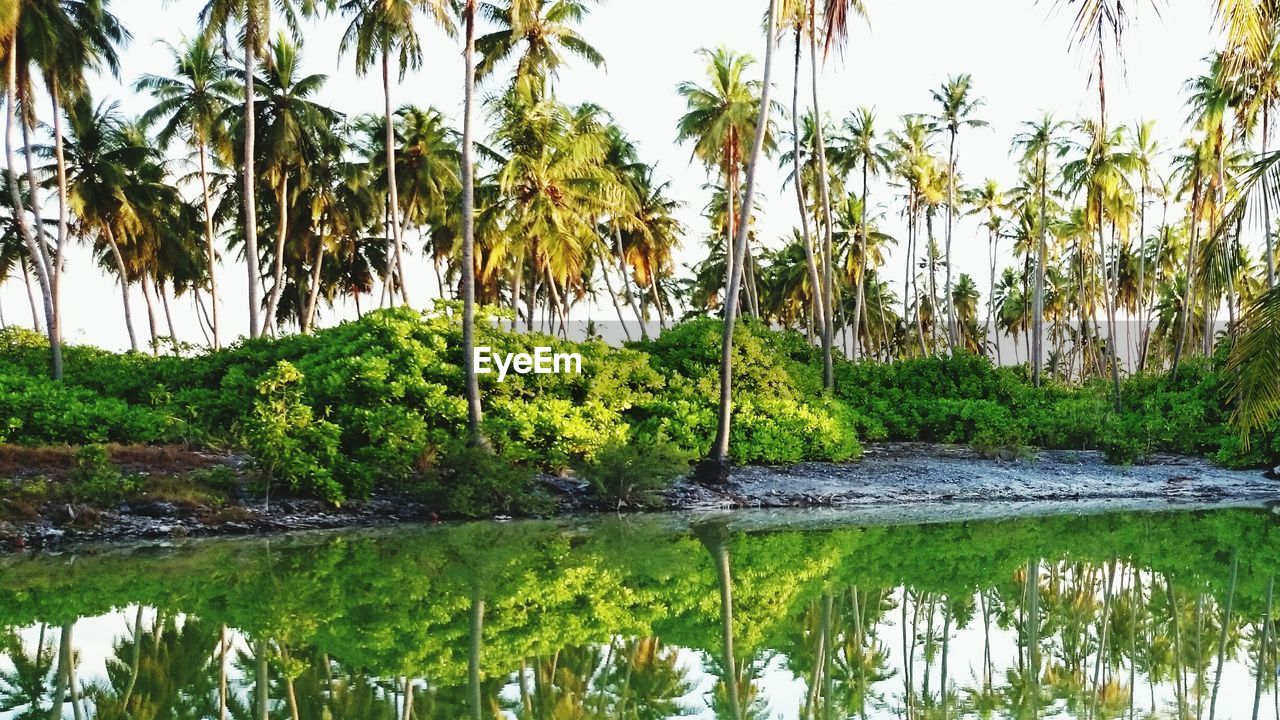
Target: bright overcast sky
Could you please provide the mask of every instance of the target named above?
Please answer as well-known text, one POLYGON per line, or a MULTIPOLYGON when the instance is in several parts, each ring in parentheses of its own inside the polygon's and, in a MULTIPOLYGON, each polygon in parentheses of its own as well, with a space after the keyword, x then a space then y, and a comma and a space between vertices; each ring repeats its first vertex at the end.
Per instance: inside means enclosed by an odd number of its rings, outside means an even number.
MULTIPOLYGON (((969 72, 986 104, 980 114, 992 127, 967 131, 959 139, 959 168, 966 183, 992 176, 1006 186, 1015 180, 1007 145, 1020 124, 1047 110, 1064 119, 1097 112, 1086 60, 1068 51, 1070 17, 1047 0, 869 0, 870 26, 856 26, 846 55, 828 66, 822 79, 824 111, 837 120, 861 104, 875 107, 882 131, 895 128, 900 114, 933 111, 930 93, 950 74, 969 72)), ((688 230, 681 263, 696 261, 706 229, 700 214, 708 198, 703 169, 689 162, 689 148, 675 144, 675 124, 685 109, 674 88, 681 80, 703 81, 704 67, 697 48, 723 45, 764 58, 760 26, 765 3, 739 0, 611 0, 597 6, 581 33, 606 56, 604 71, 576 64, 562 72, 557 93, 567 103, 589 100, 607 108, 638 143, 643 157, 673 182, 672 194, 686 204, 681 216, 688 230)), ((1108 112, 1111 123, 1153 118, 1166 148, 1183 134, 1182 82, 1203 70, 1202 60, 1215 46, 1210 3, 1203 0, 1167 2, 1161 15, 1140 11, 1127 38, 1127 75, 1110 67, 1108 112)), ((99 97, 117 99, 128 114, 143 111, 149 102, 126 88, 142 72, 169 72, 167 53, 158 43, 194 33, 199 0, 117 0, 110 5, 135 37, 123 54, 122 82, 105 78, 93 88, 99 97)), ((73 251, 64 286, 64 332, 69 340, 114 348, 127 346, 117 287, 91 266, 87 250, 73 251)), ((303 54, 308 71, 331 75, 322 100, 347 113, 379 112, 383 102, 378 78, 357 78, 336 50, 346 22, 336 16, 307 25, 303 54)), ((395 102, 437 106, 453 119, 460 116, 462 67, 458 45, 434 30, 425 30, 428 48, 425 65, 396 88, 395 102)), ((761 174, 761 238, 775 244, 797 222, 794 195, 782 188, 782 174, 770 166, 761 174)), ((971 272, 986 295, 986 237, 973 220, 965 220, 955 229, 957 272, 971 272)), ((220 278, 224 322, 236 333, 244 332, 244 269, 228 255, 220 278)), ((415 256, 408 277, 415 306, 439 294, 425 262, 415 256)), ((5 317, 11 322, 30 323, 21 283, 13 280, 0 291, 5 317)), ((782 48, 775 65, 775 98, 791 100, 791 48, 782 48)), ((884 205, 886 231, 904 237, 899 208, 885 188, 872 205, 884 205)), ((176 310, 182 340, 202 341, 187 299, 176 310)), ((146 335, 145 306, 135 293, 135 320, 140 335, 146 335)), ((900 277, 900 261, 891 257, 887 277, 900 277)), ((591 312, 599 318, 613 311, 607 306, 591 312)), ((320 322, 332 323, 335 315, 326 309, 320 322)))

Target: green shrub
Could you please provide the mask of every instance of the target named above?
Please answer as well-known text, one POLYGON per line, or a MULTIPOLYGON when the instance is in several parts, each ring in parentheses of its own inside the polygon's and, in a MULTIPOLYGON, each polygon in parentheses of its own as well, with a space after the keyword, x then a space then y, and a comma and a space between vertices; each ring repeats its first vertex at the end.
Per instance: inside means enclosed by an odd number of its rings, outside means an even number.
POLYGON ((72 484, 71 493, 76 499, 96 505, 105 506, 119 503, 142 486, 138 477, 125 475, 111 463, 107 450, 99 445, 86 445, 76 451, 74 468, 70 476, 72 484))
POLYGON ((497 514, 507 515, 517 513, 534 514, 547 511, 551 508, 550 500, 535 485, 535 471, 485 449, 456 445, 447 450, 438 462, 433 483, 428 486, 428 497, 434 500, 448 513, 465 517, 479 517, 497 514))
POLYGON ((241 429, 242 440, 251 453, 255 464, 269 479, 284 482, 291 490, 311 493, 339 505, 347 496, 347 491, 334 475, 340 464, 338 446, 340 430, 336 425, 315 418, 312 408, 302 401, 302 374, 288 361, 281 361, 263 376, 257 386, 257 398, 241 429))
POLYGON ((616 506, 647 507, 655 504, 659 492, 669 487, 672 482, 688 471, 691 455, 663 438, 651 442, 633 441, 610 445, 600 450, 590 462, 581 463, 577 468, 577 474, 589 483, 599 497, 616 506))

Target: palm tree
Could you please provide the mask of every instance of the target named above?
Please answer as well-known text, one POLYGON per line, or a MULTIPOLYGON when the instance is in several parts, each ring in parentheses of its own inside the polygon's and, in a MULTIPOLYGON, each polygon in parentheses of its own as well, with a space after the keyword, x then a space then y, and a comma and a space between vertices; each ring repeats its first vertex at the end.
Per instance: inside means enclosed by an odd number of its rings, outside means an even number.
MULTIPOLYGON (((972 213, 985 215, 986 221, 982 224, 988 230, 988 239, 990 266, 990 274, 987 315, 984 325, 984 332, 993 337, 997 360, 999 359, 999 334, 998 327, 991 327, 995 319, 996 269, 997 245, 1003 219, 1001 214, 1005 209, 1006 200, 996 180, 988 178, 980 187, 972 189, 969 193, 968 201, 972 213)), ((1033 363, 1033 376, 1038 376, 1033 363)))
MULTIPOLYGON (((696 475, 700 480, 721 483, 727 480, 729 468, 729 438, 732 408, 732 355, 734 330, 738 306, 738 295, 747 246, 748 222, 739 222, 731 252, 733 256, 733 270, 727 284, 720 370, 721 388, 716 437, 708 456, 698 467, 696 475)), ((753 207, 756 175, 759 163, 763 160, 770 108, 769 98, 771 85, 778 0, 769 0, 765 31, 766 49, 763 78, 753 140, 746 172, 746 180, 740 215, 747 216, 753 207)))
POLYGON ((482 79, 489 77, 503 61, 518 55, 513 82, 531 97, 541 99, 547 94, 549 81, 555 78, 570 55, 585 60, 594 67, 604 66, 604 57, 578 33, 574 26, 580 24, 589 13, 593 0, 500 0, 493 3, 483 3, 479 9, 496 28, 476 41, 476 49, 481 56, 475 73, 482 79))
POLYGON ((397 79, 402 82, 408 70, 421 68, 422 59, 422 40, 415 26, 418 10, 426 10, 432 22, 452 33, 452 24, 443 0, 340 0, 339 12, 353 16, 340 43, 339 54, 354 52, 356 73, 365 76, 375 63, 380 63, 384 100, 386 167, 390 233, 398 274, 401 299, 407 306, 409 302, 401 251, 403 244, 403 227, 396 171, 396 149, 391 80, 392 55, 396 55, 397 79))
POLYGON ((987 123, 971 116, 984 104, 983 99, 972 97, 972 78, 968 73, 950 77, 938 90, 932 92, 933 99, 940 107, 940 112, 932 118, 934 131, 945 130, 948 136, 948 160, 947 215, 944 253, 946 268, 944 293, 948 303, 948 340, 953 348, 956 340, 957 322, 955 309, 949 306, 952 293, 952 240, 955 209, 956 161, 956 141, 961 127, 985 127, 987 123))
POLYGON ((322 88, 328 77, 322 74, 301 75, 301 50, 281 34, 271 46, 271 62, 257 82, 262 98, 261 110, 263 125, 259 130, 263 144, 263 179, 273 188, 278 216, 273 254, 272 285, 265 307, 266 312, 260 334, 264 334, 278 323, 277 313, 285 286, 285 256, 291 204, 298 190, 307 183, 311 162, 322 156, 322 146, 335 140, 331 130, 339 117, 334 111, 311 100, 322 88))
MULTIPOLYGON (((869 179, 890 170, 890 158, 888 150, 878 143, 874 109, 863 106, 844 122, 844 131, 835 149, 838 166, 843 173, 861 172, 861 207, 865 210, 869 207, 869 179)), ((859 355, 858 339, 865 301, 865 273, 860 273, 856 281, 852 326, 854 341, 851 359, 857 360, 859 355)), ((870 227, 865 222, 862 226, 863 233, 860 239, 859 253, 864 256, 869 252, 867 233, 870 227)))
POLYGON ((1045 358, 1044 347, 1044 311, 1045 277, 1047 258, 1049 154, 1051 150, 1057 152, 1062 148, 1059 136, 1066 123, 1055 121, 1051 115, 1046 113, 1040 120, 1033 122, 1023 122, 1022 131, 1013 138, 1013 149, 1021 151, 1022 161, 1030 166, 1032 175, 1036 182, 1036 190, 1039 197, 1039 213, 1037 255, 1032 317, 1033 326, 1030 356, 1033 384, 1039 386, 1045 358))
POLYGON ((715 50, 704 49, 699 52, 706 58, 710 84, 704 87, 691 82, 681 83, 676 90, 687 103, 688 111, 677 123, 677 141, 694 143, 692 158, 699 160, 709 169, 717 169, 728 192, 727 205, 729 212, 725 231, 726 243, 729 247, 724 285, 728 289, 736 260, 732 251, 732 241, 736 236, 739 225, 747 226, 737 213, 737 191, 740 186, 743 163, 749 152, 748 140, 759 128, 763 133, 765 146, 772 145, 768 126, 767 89, 760 81, 746 79, 744 75, 754 62, 750 56, 738 54, 722 47, 715 50), (766 124, 756 127, 760 118, 766 118, 766 124))
POLYGON ((209 148, 226 109, 231 105, 236 86, 227 73, 227 66, 207 36, 199 36, 178 47, 166 44, 173 62, 173 74, 169 76, 145 74, 134 85, 135 89, 149 92, 157 103, 141 117, 144 126, 163 121, 155 139, 166 148, 182 133, 189 142, 193 143, 198 157, 212 321, 213 349, 220 348, 219 304, 216 275, 217 256, 214 217, 210 191, 209 164, 209 148))
MULTIPOLYGON (((475 276, 474 261, 475 239, 475 183, 473 123, 476 76, 475 57, 477 0, 463 0, 460 6, 464 38, 464 101, 461 160, 461 190, 462 234, 461 262, 463 305, 463 358, 468 409, 468 441, 472 447, 483 447, 484 441, 481 427, 482 410, 474 358, 474 329, 475 323, 474 292, 475 276)), ((474 698, 473 712, 479 713, 478 698, 474 698)))
POLYGON ((263 325, 259 322, 260 312, 261 275, 259 269, 256 169, 256 82, 258 58, 267 47, 272 9, 281 14, 290 28, 297 34, 298 15, 313 15, 319 3, 315 0, 206 0, 198 15, 205 37, 221 36, 224 40, 239 26, 238 36, 243 50, 243 126, 241 130, 243 146, 241 176, 243 212, 243 230, 248 276, 249 337, 256 338, 261 334, 263 325))

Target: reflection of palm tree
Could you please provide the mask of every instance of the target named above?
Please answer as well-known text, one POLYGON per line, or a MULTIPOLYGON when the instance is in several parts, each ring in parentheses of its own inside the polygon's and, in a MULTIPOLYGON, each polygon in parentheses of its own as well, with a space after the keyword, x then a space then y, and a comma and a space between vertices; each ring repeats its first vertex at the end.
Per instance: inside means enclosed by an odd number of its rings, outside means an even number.
POLYGON ((26 707, 12 716, 14 720, 36 720, 45 718, 48 714, 50 675, 53 669, 54 649, 51 640, 46 639, 46 626, 41 624, 34 650, 30 654, 18 633, 10 630, 8 634, 0 638, 0 650, 11 666, 12 670, 0 671, 0 713, 7 713, 26 707))

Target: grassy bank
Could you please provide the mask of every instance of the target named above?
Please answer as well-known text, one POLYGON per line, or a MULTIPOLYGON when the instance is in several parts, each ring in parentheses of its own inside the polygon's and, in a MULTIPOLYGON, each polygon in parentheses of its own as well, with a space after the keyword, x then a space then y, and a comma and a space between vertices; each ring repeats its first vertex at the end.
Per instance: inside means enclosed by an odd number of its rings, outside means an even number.
MULTIPOLYGON (((487 434, 495 454, 469 452, 462 443, 466 415, 458 322, 447 315, 400 310, 371 312, 361 320, 310 335, 249 341, 233 348, 187 358, 116 354, 85 347, 67 349, 67 380, 59 385, 44 379, 45 348, 32 334, 10 331, 0 335, 0 442, 20 445, 184 444, 246 452, 264 482, 338 503, 383 487, 413 491, 455 515, 538 510, 532 473, 576 470, 606 496, 641 502, 708 446, 715 426, 720 330, 717 320, 687 321, 651 341, 616 349, 599 341, 572 343, 541 335, 508 332, 483 322, 479 342, 501 352, 530 352, 536 345, 582 354, 582 374, 481 376, 487 434)), ((731 452, 741 464, 854 459, 866 440, 918 440, 967 443, 989 450, 1030 446, 1102 450, 1115 462, 1133 462, 1155 452, 1202 454, 1231 467, 1262 465, 1280 459, 1280 433, 1256 433, 1246 453, 1223 404, 1220 372, 1208 363, 1187 365, 1176 379, 1149 375, 1126 380, 1121 412, 1113 408, 1106 383, 1033 388, 1020 368, 996 368, 980 357, 922 358, 887 365, 840 363, 835 395, 822 393, 820 354, 801 336, 746 324, 735 344, 736 409, 731 452)))

